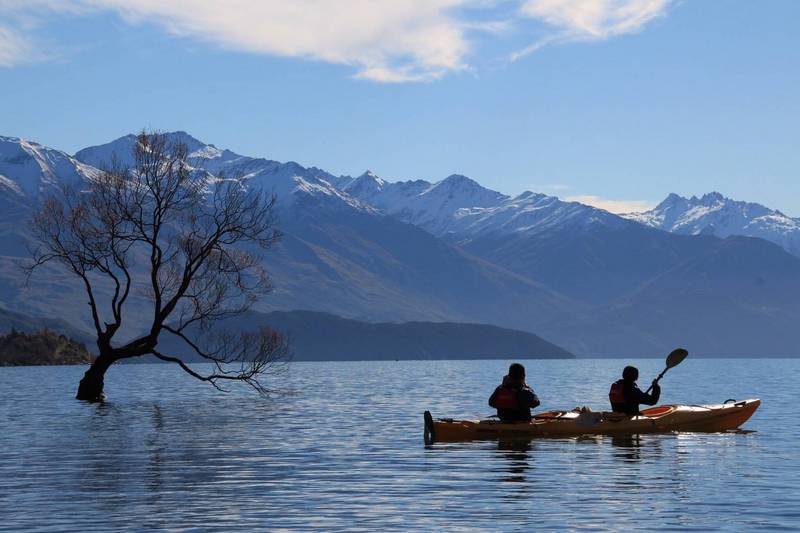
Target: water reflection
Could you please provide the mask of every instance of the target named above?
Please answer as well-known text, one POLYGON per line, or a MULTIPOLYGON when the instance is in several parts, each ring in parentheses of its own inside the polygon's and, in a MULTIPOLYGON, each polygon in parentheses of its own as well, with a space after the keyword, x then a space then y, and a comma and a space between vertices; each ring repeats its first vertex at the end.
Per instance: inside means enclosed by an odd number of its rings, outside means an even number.
POLYGON ((629 462, 635 462, 641 460, 642 456, 641 454, 642 442, 640 435, 614 435, 610 440, 612 445, 616 450, 615 456, 629 462))
POLYGON ((164 417, 162 410, 158 404, 152 404, 152 423, 153 431, 148 434, 146 440, 146 446, 148 450, 148 463, 147 472, 148 488, 151 495, 148 502, 155 507, 158 507, 161 500, 161 492, 163 487, 162 480, 162 467, 163 457, 166 451, 166 444, 163 438, 165 431, 164 417))
POLYGON ((497 444, 497 448, 499 455, 507 464, 503 469, 506 475, 500 477, 500 481, 515 483, 521 483, 526 481, 526 473, 531 467, 530 461, 532 460, 531 451, 533 447, 533 441, 528 439, 510 439, 506 440, 500 439, 497 444))

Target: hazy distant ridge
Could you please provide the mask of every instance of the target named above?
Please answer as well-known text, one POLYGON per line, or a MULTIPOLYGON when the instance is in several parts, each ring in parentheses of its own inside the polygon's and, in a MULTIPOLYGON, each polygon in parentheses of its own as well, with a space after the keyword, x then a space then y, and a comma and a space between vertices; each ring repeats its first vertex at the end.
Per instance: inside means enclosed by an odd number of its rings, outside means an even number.
MULTIPOLYGON (((294 360, 352 360, 435 359, 516 359, 539 358, 574 358, 570 352, 531 333, 481 324, 418 322, 396 323, 370 323, 352 320, 325 313, 306 311, 291 312, 252 313, 225 323, 226 328, 251 329, 267 325, 289 335, 294 360)), ((180 343, 174 343, 168 335, 158 344, 161 350, 186 350, 180 343)), ((191 353, 182 351, 181 355, 191 357, 191 353)))

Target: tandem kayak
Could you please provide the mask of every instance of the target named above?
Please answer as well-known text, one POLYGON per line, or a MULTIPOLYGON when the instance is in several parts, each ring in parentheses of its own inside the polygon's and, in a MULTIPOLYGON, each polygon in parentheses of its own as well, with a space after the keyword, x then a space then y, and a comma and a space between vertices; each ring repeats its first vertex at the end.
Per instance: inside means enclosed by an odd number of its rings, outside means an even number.
POLYGON ((587 410, 542 412, 534 415, 532 421, 510 423, 497 420, 475 420, 433 419, 429 411, 425 411, 425 443, 467 441, 480 439, 558 437, 570 437, 584 435, 608 435, 672 432, 717 432, 738 428, 751 417, 761 403, 758 398, 739 401, 729 400, 722 404, 704 405, 663 405, 643 410, 640 416, 630 417, 622 413, 604 412, 595 412, 587 410))

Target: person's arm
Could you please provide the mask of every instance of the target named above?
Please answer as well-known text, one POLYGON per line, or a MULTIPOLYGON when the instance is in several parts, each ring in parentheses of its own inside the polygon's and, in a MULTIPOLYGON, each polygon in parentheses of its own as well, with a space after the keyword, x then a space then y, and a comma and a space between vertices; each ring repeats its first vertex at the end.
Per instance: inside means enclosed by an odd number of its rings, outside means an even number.
POLYGON ((490 396, 488 403, 490 407, 496 408, 495 404, 494 404, 496 396, 500 387, 497 387, 494 391, 490 396))
POLYGON ((654 381, 652 385, 652 394, 651 392, 652 403, 649 405, 654 405, 659 402, 661 392, 661 388, 659 384, 658 383, 654 381))
POLYGON ((530 408, 534 408, 540 405, 540 402, 537 396, 533 390, 529 388, 524 388, 520 393, 522 401, 521 401, 525 406, 530 408))
POLYGON ((638 403, 648 405, 654 405, 659 402, 660 397, 661 389, 658 383, 653 382, 652 393, 650 394, 643 392, 637 387, 635 389, 638 399, 638 403))

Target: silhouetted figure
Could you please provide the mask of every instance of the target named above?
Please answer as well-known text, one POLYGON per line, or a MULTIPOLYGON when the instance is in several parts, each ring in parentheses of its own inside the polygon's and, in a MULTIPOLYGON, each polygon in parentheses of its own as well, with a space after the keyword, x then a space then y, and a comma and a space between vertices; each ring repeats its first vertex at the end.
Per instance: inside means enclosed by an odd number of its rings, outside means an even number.
POLYGON ((531 417, 531 409, 541 404, 535 393, 525 382, 525 370, 522 364, 515 363, 510 365, 508 375, 504 376, 502 384, 496 388, 489 399, 489 405, 497 409, 497 414, 501 421, 507 422, 518 421, 529 421, 531 417))
POLYGON ((609 396, 611 407, 614 412, 624 413, 630 416, 640 415, 639 404, 654 405, 659 401, 661 390, 659 385, 655 379, 652 384, 652 395, 641 391, 636 384, 639 374, 638 368, 631 366, 626 366, 623 371, 622 378, 611 385, 609 396))

